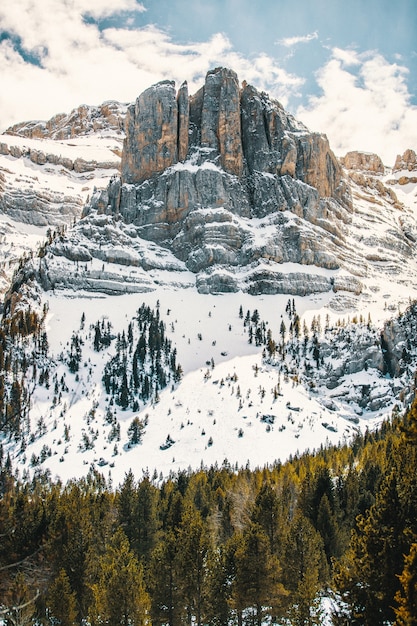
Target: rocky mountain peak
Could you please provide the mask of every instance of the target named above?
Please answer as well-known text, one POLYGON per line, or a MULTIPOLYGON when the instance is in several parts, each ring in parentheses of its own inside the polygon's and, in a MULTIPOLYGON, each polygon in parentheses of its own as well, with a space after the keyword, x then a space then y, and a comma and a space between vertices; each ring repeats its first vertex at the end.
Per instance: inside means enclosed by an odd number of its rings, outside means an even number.
POLYGON ((342 177, 341 169, 324 135, 310 132, 285 111, 280 104, 246 83, 240 89, 237 75, 233 70, 220 67, 207 73, 204 86, 194 95, 188 98, 187 85, 183 85, 176 94, 174 82, 164 81, 149 88, 138 97, 135 104, 129 107, 126 119, 126 135, 122 160, 122 181, 131 184, 141 183, 171 166, 184 161, 200 149, 200 159, 213 161, 226 172, 239 178, 259 172, 296 178, 317 189, 320 197, 340 197, 342 177))

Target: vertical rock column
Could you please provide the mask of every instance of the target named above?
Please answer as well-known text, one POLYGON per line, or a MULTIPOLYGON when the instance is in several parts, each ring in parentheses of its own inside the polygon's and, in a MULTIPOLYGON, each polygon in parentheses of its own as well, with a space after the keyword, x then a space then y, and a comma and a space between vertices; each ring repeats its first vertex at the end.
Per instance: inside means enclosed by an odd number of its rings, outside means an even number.
POLYGON ((178 114, 178 161, 184 161, 187 155, 189 142, 189 106, 188 87, 187 82, 184 82, 179 89, 177 98, 178 114))
POLYGON ((235 71, 224 68, 219 68, 207 73, 204 91, 201 120, 201 146, 215 149, 219 152, 222 166, 224 170, 234 175, 241 176, 243 169, 243 154, 241 132, 239 84, 235 71))
POLYGON ((326 136, 318 133, 310 133, 298 138, 297 144, 297 156, 296 177, 317 189, 319 193, 320 197, 337 197, 337 189, 341 182, 342 176, 341 168, 335 156, 331 150, 326 136))
POLYGON ((124 141, 121 170, 123 183, 140 183, 149 178, 154 174, 160 173, 178 161, 178 105, 176 96, 175 83, 171 81, 164 81, 147 89, 137 98, 136 103, 128 108, 125 124, 126 137, 124 141))

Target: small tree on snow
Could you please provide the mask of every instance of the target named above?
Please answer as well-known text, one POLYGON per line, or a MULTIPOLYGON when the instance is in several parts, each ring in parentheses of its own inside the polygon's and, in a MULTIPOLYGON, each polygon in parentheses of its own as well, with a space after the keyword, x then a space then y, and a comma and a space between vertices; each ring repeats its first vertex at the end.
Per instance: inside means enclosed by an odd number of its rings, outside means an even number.
POLYGON ((136 416, 133 420, 131 424, 128 429, 128 440, 130 445, 135 445, 141 443, 144 432, 145 426, 142 420, 141 420, 136 416))

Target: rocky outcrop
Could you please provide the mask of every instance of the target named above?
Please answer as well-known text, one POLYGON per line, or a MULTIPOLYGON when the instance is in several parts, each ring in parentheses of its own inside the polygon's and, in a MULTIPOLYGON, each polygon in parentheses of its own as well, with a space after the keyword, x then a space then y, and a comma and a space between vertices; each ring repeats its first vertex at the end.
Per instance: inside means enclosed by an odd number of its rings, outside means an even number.
POLYGON ((116 132, 120 134, 123 132, 123 122, 127 106, 115 101, 109 101, 97 106, 82 105, 72 110, 70 114, 61 113, 56 115, 47 121, 32 121, 15 124, 6 130, 7 134, 20 136, 37 139, 48 138, 58 140, 63 140, 73 138, 82 135, 86 135, 97 132, 116 132))
POLYGON ((417 158, 416 154, 414 150, 409 149, 404 152, 403 156, 397 155, 396 161, 393 168, 393 172, 405 170, 412 171, 417 171, 417 158))
MULTIPOLYGON (((401 209, 402 205, 393 189, 382 182, 380 178, 372 176, 356 170, 350 170, 348 173, 349 179, 352 181, 366 193, 366 199, 377 204, 382 202, 383 199, 387 201, 396 208, 401 209)), ((394 180, 388 182, 389 185, 398 183, 394 180)))
POLYGON ((178 92, 177 100, 178 104, 178 157, 179 161, 185 161, 188 152, 189 138, 189 108, 188 87, 185 81, 178 92))
POLYGON ((356 170, 376 174, 384 174, 385 169, 381 159, 377 154, 357 151, 352 151, 347 153, 344 158, 339 159, 344 167, 349 170, 356 170))
POLYGON ((76 194, 71 195, 41 187, 35 188, 28 186, 20 189, 10 185, 5 177, 0 177, 0 212, 8 215, 15 220, 27 224, 42 226, 71 223, 80 216, 84 202, 83 198, 76 194))
MULTIPOLYGON (((245 83, 240 90, 237 75, 231 69, 217 68, 207 73, 204 86, 189 98, 187 85, 183 84, 177 94, 173 82, 165 81, 146 89, 128 109, 125 125, 126 134, 122 159, 121 179, 114 178, 105 192, 96 193, 84 212, 85 217, 95 212, 112 215, 133 226, 139 236, 167 248, 194 273, 203 274, 209 268, 217 268, 212 274, 199 278, 200 289, 235 289, 239 279, 221 271, 220 267, 256 267, 264 260, 275 263, 289 262, 338 269, 337 251, 343 246, 345 228, 350 220, 350 198, 340 165, 331 151, 326 136, 311 132, 285 111, 279 103, 245 83), (266 232, 262 239, 256 238, 251 223, 253 219, 265 220, 266 232), (304 229, 303 222, 309 223, 312 230, 304 229)), ((256 282, 269 292, 311 292, 332 289, 330 279, 310 287, 304 279, 282 280, 276 277, 262 278, 250 269, 253 276, 243 288, 256 291, 256 282)))
MULTIPOLYGON (((48 164, 59 165, 69 171, 74 171, 77 173, 82 173, 91 172, 97 169, 119 169, 119 159, 117 156, 112 160, 107 161, 87 160, 81 157, 73 159, 56 154, 59 152, 59 144, 55 153, 45 153, 45 151, 31 147, 10 145, 4 141, 0 143, 0 155, 9 155, 15 158, 26 158, 37 165, 43 166, 48 164)), ((10 137, 7 137, 8 142, 10 142, 10 137)))

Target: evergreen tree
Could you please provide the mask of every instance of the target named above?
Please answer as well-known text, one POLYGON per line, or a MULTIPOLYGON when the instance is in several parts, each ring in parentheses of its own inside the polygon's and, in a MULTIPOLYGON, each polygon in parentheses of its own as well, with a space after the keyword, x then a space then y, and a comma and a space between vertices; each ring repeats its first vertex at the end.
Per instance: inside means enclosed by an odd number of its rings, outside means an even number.
POLYGON ((144 562, 148 562, 151 553, 157 542, 159 533, 160 525, 158 514, 158 510, 159 494, 157 489, 151 482, 148 476, 144 476, 138 485, 134 508, 135 530, 132 546, 140 559, 144 562))
POLYGON ((134 445, 141 443, 144 430, 145 426, 142 420, 141 421, 137 415, 132 421, 129 427, 127 432, 128 436, 129 444, 134 445))
POLYGON ((357 529, 353 531, 350 550, 346 553, 337 567, 335 580, 343 599, 350 608, 351 613, 371 626, 381 626, 394 618, 394 597, 399 589, 398 575, 403 571, 404 555, 407 551, 407 538, 405 534, 403 512, 398 491, 397 474, 394 470, 387 478, 377 496, 376 501, 367 514, 358 518, 357 529))
POLYGON ((230 541, 227 544, 219 546, 217 550, 211 550, 208 557, 207 570, 207 578, 205 594, 205 622, 213 626, 229 626, 231 619, 231 587, 234 573, 233 552, 230 548, 230 541))
POLYGON ((251 517, 253 521, 260 524, 267 535, 269 539, 270 550, 272 554, 278 554, 278 544, 282 530, 283 521, 281 517, 281 509, 279 499, 275 490, 270 483, 264 483, 261 488, 256 498, 253 512, 251 517))
POLYGON ((90 610, 92 620, 96 623, 106 623, 110 626, 144 626, 150 623, 150 600, 145 588, 142 568, 130 549, 128 540, 120 526, 107 544, 105 552, 98 562, 98 580, 92 585, 93 599, 90 610))
POLYGON ((47 597, 48 617, 51 626, 72 626, 75 624, 77 615, 76 606, 76 599, 75 594, 71 589, 69 579, 64 569, 61 569, 49 588, 47 597))
POLYGON ((401 584, 402 589, 398 591, 395 597, 398 606, 395 610, 395 626, 417 626, 417 543, 413 543, 409 553, 406 557, 404 569, 399 579, 401 584))
POLYGON ((137 492, 133 475, 132 470, 129 470, 117 494, 116 503, 118 514, 118 521, 129 541, 131 545, 134 545, 134 539, 136 532, 136 520, 135 515, 137 492))
POLYGON ((32 623, 36 608, 35 603, 39 593, 31 591, 22 572, 18 572, 14 578, 10 587, 6 595, 2 600, 2 606, 8 607, 2 611, 7 625, 16 626, 28 626, 32 623))
POLYGON ((204 593, 207 575, 207 561, 210 545, 208 530, 203 521, 200 513, 193 507, 189 507, 184 514, 178 531, 178 541, 180 548, 178 555, 179 559, 179 567, 182 574, 182 590, 186 608, 188 626, 194 623, 199 626, 203 623, 204 599, 204 593))
POLYGON ((157 626, 167 625, 170 626, 179 626, 183 623, 184 611, 184 603, 182 595, 181 582, 181 573, 178 568, 178 556, 179 546, 176 533, 171 530, 165 533, 163 539, 158 543, 153 551, 150 561, 149 583, 151 592, 151 609, 152 625, 157 626))
POLYGON ((289 612, 291 623, 297 626, 309 626, 322 624, 322 617, 319 605, 318 594, 327 575, 327 565, 321 537, 312 524, 299 510, 291 523, 285 548, 285 559, 283 563, 284 582, 290 593, 291 605, 289 612))
POLYGON ((283 612, 287 594, 281 581, 281 570, 277 558, 271 554, 269 547, 270 542, 266 534, 260 525, 250 522, 242 535, 234 556, 236 572, 233 585, 232 600, 238 615, 238 622, 242 619, 242 611, 252 613, 256 626, 261 626, 267 614, 271 617, 275 618, 283 612))

